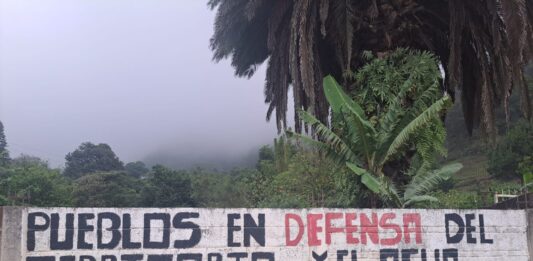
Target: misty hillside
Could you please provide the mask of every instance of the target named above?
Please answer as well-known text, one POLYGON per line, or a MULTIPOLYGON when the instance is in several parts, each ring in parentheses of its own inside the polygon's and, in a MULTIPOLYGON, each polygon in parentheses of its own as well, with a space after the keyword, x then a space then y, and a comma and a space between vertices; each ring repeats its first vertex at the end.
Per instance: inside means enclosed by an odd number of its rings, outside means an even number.
POLYGON ((175 169, 190 169, 199 167, 204 169, 222 171, 226 171, 235 168, 239 168, 252 167, 257 163, 259 147, 251 149, 247 151, 232 152, 228 149, 207 149, 200 146, 189 146, 186 148, 178 148, 180 147, 162 149, 149 154, 142 160, 148 165, 155 165, 160 164, 175 169))

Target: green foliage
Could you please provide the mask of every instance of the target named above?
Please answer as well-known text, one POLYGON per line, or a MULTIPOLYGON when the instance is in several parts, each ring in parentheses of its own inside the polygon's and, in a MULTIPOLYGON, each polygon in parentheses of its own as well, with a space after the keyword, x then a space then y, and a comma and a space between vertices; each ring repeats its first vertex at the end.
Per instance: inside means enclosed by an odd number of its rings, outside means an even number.
POLYGON ((100 173, 87 174, 75 181, 74 202, 76 207, 134 207, 138 205, 139 199, 139 193, 141 189, 141 185, 139 181, 123 172, 104 172, 100 173))
POLYGON ((315 150, 296 144, 294 140, 282 136, 274 141, 274 149, 268 148, 271 152, 266 153, 267 146, 259 152, 273 156, 266 159, 261 157, 257 165, 257 170, 249 170, 240 175, 238 189, 247 200, 246 207, 271 207, 292 208, 325 207, 348 207, 358 203, 359 197, 353 193, 359 190, 349 178, 358 179, 347 171, 345 167, 336 163, 315 150))
POLYGON ((300 208, 336 206, 336 197, 335 176, 339 171, 339 166, 314 151, 307 151, 302 149, 291 157, 286 170, 278 173, 272 177, 270 185, 270 195, 268 195, 261 201, 260 206, 265 207, 300 208))
POLYGON ((245 207, 249 206, 248 198, 245 195, 245 188, 247 184, 243 182, 243 178, 255 174, 253 170, 241 169, 236 169, 226 173, 209 172, 202 169, 194 169, 187 174, 191 178, 192 192, 192 198, 198 207, 220 208, 241 207, 245 207))
POLYGON ((530 186, 528 185, 533 184, 533 156, 525 156, 522 161, 518 164, 518 170, 522 177, 523 177, 524 185, 530 186))
POLYGON ((495 149, 488 153, 489 160, 488 163, 488 172, 493 176, 501 178, 514 178, 518 177, 522 178, 522 174, 521 171, 527 171, 528 166, 526 157, 533 155, 533 124, 526 121, 521 121, 514 125, 497 145, 495 149), (518 168, 521 161, 527 162, 522 167, 523 169, 518 168))
POLYGON ((150 171, 147 167, 144 162, 140 161, 135 161, 137 162, 132 162, 128 163, 124 166, 125 172, 129 175, 136 178, 140 178, 144 176, 150 171))
POLYGON ((261 203, 272 196, 272 183, 274 178, 277 174, 275 167, 274 159, 270 160, 262 160, 258 161, 257 165, 256 170, 249 172, 249 175, 244 176, 241 178, 241 182, 244 196, 247 200, 247 204, 251 207, 257 207, 265 204, 261 203))
POLYGON ((438 200, 436 201, 426 202, 420 203, 413 205, 416 207, 438 209, 477 209, 485 207, 483 198, 475 191, 467 191, 451 190, 447 192, 439 191, 430 194, 438 200))
POLYGON ((7 143, 6 138, 4 132, 4 127, 1 121, 0 122, 0 166, 7 166, 7 163, 8 165, 10 159, 8 150, 7 149, 7 143))
POLYGON ((263 161, 264 160, 268 160, 273 161, 274 159, 274 152, 270 146, 264 146, 260 148, 259 153, 259 162, 263 161))
POLYGON ((40 166, 44 168, 48 168, 49 165, 48 162, 38 157, 24 154, 21 154, 21 155, 11 160, 11 166, 16 167, 25 167, 36 166, 40 166))
MULTIPOLYGON (((69 181, 64 178, 57 169, 51 169, 44 163, 40 160, 36 161, 24 161, 17 157, 8 169, 2 169, 0 176, 0 203, 8 205, 25 205, 46 207, 59 206, 71 206, 72 202, 71 197, 73 189, 69 181)), ((38 159, 33 157, 31 159, 38 159)), ((26 155, 24 158, 28 158, 26 155)))
POLYGON ((88 174, 99 172, 104 172, 115 171, 124 169, 123 163, 119 159, 112 150, 110 146, 104 143, 96 145, 89 142, 84 142, 76 150, 66 155, 66 166, 63 174, 67 177, 74 179, 76 179, 88 174))
POLYGON ((497 193, 502 194, 508 194, 519 195, 523 193, 523 185, 518 182, 511 181, 507 182, 498 181, 494 180, 489 185, 489 191, 493 194, 497 193))
POLYGON ((363 89, 368 90, 361 99, 371 99, 364 107, 345 93, 332 76, 324 78, 324 93, 332 109, 334 129, 329 128, 309 113, 302 110, 299 114, 301 119, 314 128, 321 141, 313 141, 302 135, 295 135, 328 153, 331 158, 338 162, 345 162, 354 173, 361 177, 361 181, 369 190, 378 195, 385 204, 401 207, 416 201, 434 199, 423 194, 461 168, 460 164, 446 166, 439 170, 431 171, 436 153, 444 154, 444 144, 445 130, 440 115, 451 106, 451 99, 447 94, 440 98, 439 88, 440 74, 435 57, 428 53, 417 53, 399 50, 386 61, 393 63, 386 71, 380 69, 383 61, 378 58, 365 67, 355 76, 363 82, 368 78, 368 85, 379 84, 374 78, 386 77, 390 74, 396 76, 395 81, 398 87, 389 93, 384 85, 374 86, 363 85, 363 89), (387 173, 385 167, 394 161, 405 157, 410 150, 414 150, 421 163, 412 173, 411 180, 403 197, 400 197, 397 187, 405 184, 395 182, 393 173, 387 173), (369 110, 372 104, 382 104, 383 108, 369 110), (401 82, 402 70, 395 71, 396 67, 409 69, 403 73, 404 78, 401 82))
POLYGON ((161 207, 192 207, 197 205, 192 196, 192 188, 191 181, 185 172, 174 171, 159 165, 155 165, 145 182, 145 185, 142 191, 142 206, 161 207))

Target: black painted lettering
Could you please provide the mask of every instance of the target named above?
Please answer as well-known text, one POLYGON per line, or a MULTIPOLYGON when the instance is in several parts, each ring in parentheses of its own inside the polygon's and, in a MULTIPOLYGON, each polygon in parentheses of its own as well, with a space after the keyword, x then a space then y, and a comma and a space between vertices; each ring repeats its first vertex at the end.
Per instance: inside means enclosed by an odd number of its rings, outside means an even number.
POLYGON ((461 216, 455 213, 450 213, 452 214, 445 214, 445 219, 446 239, 448 244, 458 243, 462 240, 464 236, 465 226, 464 222, 461 216), (456 234, 452 236, 451 234, 450 236, 450 222, 454 222, 459 228, 456 234))
POLYGON ((326 250, 323 254, 319 255, 313 251, 312 252, 312 256, 315 261, 323 261, 327 260, 328 254, 328 253, 326 250))
POLYGON ((450 260, 450 259, 454 261, 458 261, 458 249, 444 249, 443 252, 443 261, 447 261, 450 260))
POLYGON ((202 254, 179 254, 177 257, 177 261, 202 261, 202 254))
POLYGON ((82 214, 78 214, 78 233, 77 248, 80 249, 92 249, 93 245, 85 241, 85 235, 86 233, 94 230, 94 226, 87 223, 88 220, 91 220, 95 218, 95 215, 91 213, 80 213, 82 214))
POLYGON ((344 261, 344 257, 347 257, 349 253, 348 250, 338 250, 337 253, 337 261, 344 261))
POLYGON ((421 260, 423 261, 427 261, 427 254, 426 249, 422 249, 421 252, 421 260))
POLYGON ((50 250, 73 250, 74 230, 74 214, 70 213, 66 214, 65 225, 65 229, 59 229, 59 222, 60 218, 58 213, 54 213, 50 215, 51 222, 50 227, 51 227, 50 234, 50 250), (65 234, 65 240, 61 242, 58 235, 60 230, 63 230, 65 234))
POLYGON ((144 216, 144 228, 143 247, 149 249, 165 249, 169 248, 170 242, 170 215, 166 213, 146 213, 144 216), (163 233, 161 241, 151 241, 151 221, 156 221, 154 220, 159 220, 163 222, 163 233))
POLYGON ((42 257, 28 257, 27 256, 26 261, 55 261, 55 257, 53 256, 44 256, 42 257))
POLYGON ((380 261, 389 261, 389 257, 393 259, 393 261, 399 261, 399 250, 397 249, 380 249, 380 261))
POLYGON ((191 248, 195 246, 200 242, 201 238, 201 231, 200 227, 196 223, 189 221, 185 221, 183 220, 194 218, 199 218, 199 212, 184 212, 182 213, 178 213, 174 216, 173 221, 173 227, 177 229, 187 229, 192 231, 190 238, 186 240, 176 240, 174 243, 174 247, 178 249, 191 248))
POLYGON ((344 257, 347 257, 349 253, 348 250, 338 250, 337 253, 337 261, 344 261, 344 257))
POLYGON ((101 261, 117 261, 117 257, 112 255, 104 255, 103 257, 102 255, 101 261))
POLYGON ((80 255, 79 261, 96 261, 96 258, 92 256, 86 255, 82 255, 81 257, 80 255))
POLYGON ((475 220, 475 215, 473 214, 467 214, 465 215, 466 225, 465 224, 466 229, 467 243, 470 244, 476 244, 477 242, 477 241, 473 234, 475 231, 476 230, 475 226, 472 225, 472 221, 475 220))
POLYGON ((244 246, 248 247, 251 245, 251 241, 252 236, 256 242, 261 246, 265 246, 265 214, 258 214, 258 223, 256 223, 251 214, 244 214, 244 246))
POLYGON ((404 261, 409 261, 411 260, 411 256, 419 254, 418 253, 418 249, 402 249, 401 252, 401 260, 404 261))
POLYGON ((135 254, 131 255, 131 254, 129 255, 121 255, 121 261, 139 261, 143 260, 144 256, 141 254, 135 254))
POLYGON ((275 254, 272 252, 256 252, 252 253, 252 261, 266 260, 271 261, 275 261, 275 254))
POLYGON ((122 224, 123 222, 122 233, 122 238, 123 236, 122 243, 122 247, 125 249, 140 249, 141 247, 141 243, 139 242, 132 242, 131 237, 131 215, 129 214, 124 214, 123 217, 122 224))
POLYGON ((240 214, 228 214, 227 217, 227 244, 228 247, 239 247, 242 245, 238 242, 234 242, 234 232, 241 231, 241 227, 235 225, 235 220, 237 220, 241 218, 240 214))
POLYGON ((61 256, 59 260, 62 261, 76 261, 76 257, 74 256, 61 256))
POLYGON ((36 238, 36 232, 40 231, 44 231, 48 229, 50 224, 50 219, 48 215, 42 212, 36 212, 32 213, 28 213, 28 221, 27 242, 27 247, 28 251, 33 251, 35 250, 36 238), (38 217, 45 221, 44 222, 43 224, 37 224, 37 219, 38 217))
POLYGON ((351 261, 357 261, 357 250, 352 250, 351 253, 351 261))
POLYGON ((234 253, 230 253, 226 256, 229 258, 234 258, 235 260, 236 261, 241 261, 241 257, 243 260, 243 258, 247 258, 248 257, 248 253, 242 252, 236 252, 234 253))
POLYGON ((148 255, 148 261, 172 261, 173 259, 173 255, 148 255))
POLYGON ((115 249, 120 242, 121 238, 120 228, 121 224, 120 216, 114 213, 110 212, 106 212, 102 213, 99 213, 97 219, 97 249, 115 249), (112 236, 110 241, 106 243, 103 242, 103 220, 107 220, 111 221, 111 225, 108 229, 107 227, 106 230, 111 232, 112 236))
POLYGON ((483 244, 493 244, 493 239, 488 239, 486 238, 485 229, 484 218, 483 214, 480 214, 479 217, 480 236, 480 243, 483 244))

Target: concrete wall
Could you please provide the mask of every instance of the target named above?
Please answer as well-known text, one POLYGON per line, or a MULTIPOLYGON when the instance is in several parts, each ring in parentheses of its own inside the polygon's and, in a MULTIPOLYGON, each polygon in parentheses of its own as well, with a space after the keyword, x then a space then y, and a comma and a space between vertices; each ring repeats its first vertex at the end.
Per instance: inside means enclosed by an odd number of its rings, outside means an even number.
POLYGON ((528 220, 526 211, 518 210, 503 211, 497 210, 435 210, 301 209, 290 210, 272 209, 124 209, 14 208, 8 207, 3 209, 0 255, 0 261, 26 260, 31 261, 110 261, 127 260, 160 261, 233 260, 237 261, 258 260, 300 261, 305 260, 426 260, 514 260, 529 260, 528 241, 528 220))

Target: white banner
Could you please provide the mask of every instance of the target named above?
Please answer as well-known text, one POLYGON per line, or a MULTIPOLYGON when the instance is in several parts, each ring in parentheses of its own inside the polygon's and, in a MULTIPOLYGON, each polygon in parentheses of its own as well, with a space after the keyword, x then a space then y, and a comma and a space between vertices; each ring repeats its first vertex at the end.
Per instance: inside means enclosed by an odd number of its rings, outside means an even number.
POLYGON ((227 260, 242 261, 259 261, 344 260, 348 261, 375 260, 421 260, 425 261, 470 260, 528 260, 526 215, 524 211, 463 210, 431 210, 307 209, 122 209, 24 208, 22 214, 20 237, 22 260, 31 261, 219 261, 227 260))

